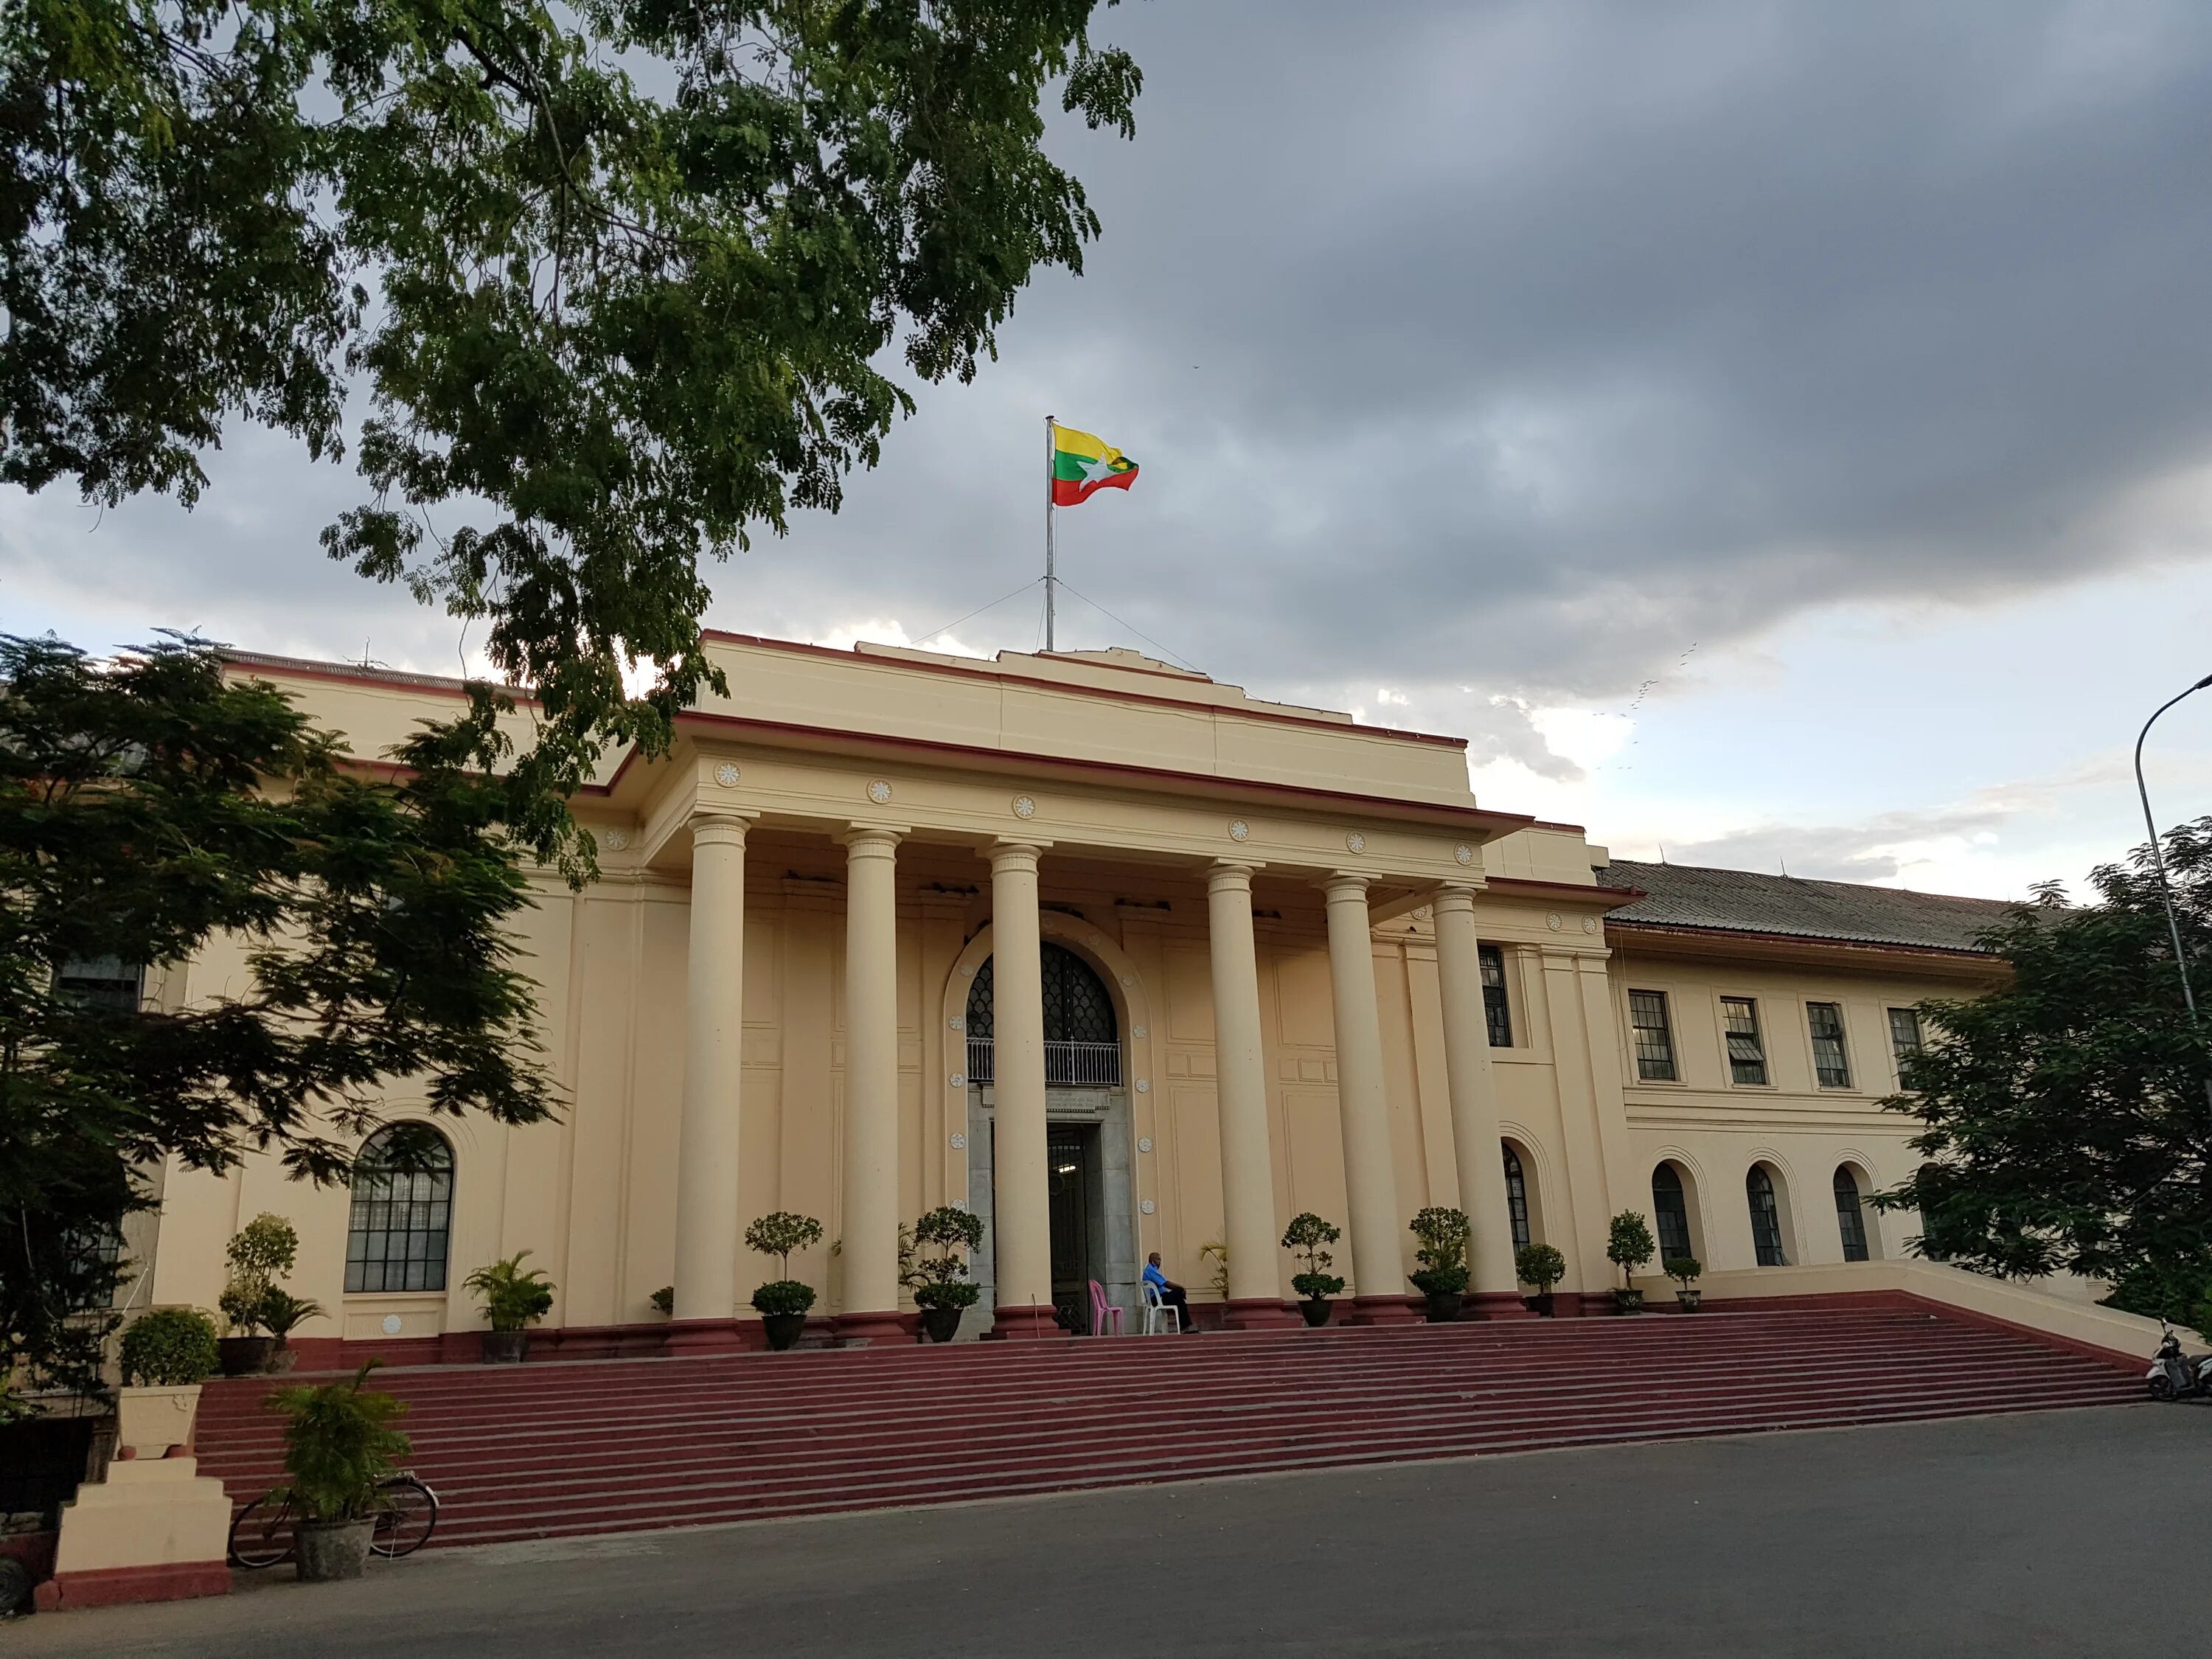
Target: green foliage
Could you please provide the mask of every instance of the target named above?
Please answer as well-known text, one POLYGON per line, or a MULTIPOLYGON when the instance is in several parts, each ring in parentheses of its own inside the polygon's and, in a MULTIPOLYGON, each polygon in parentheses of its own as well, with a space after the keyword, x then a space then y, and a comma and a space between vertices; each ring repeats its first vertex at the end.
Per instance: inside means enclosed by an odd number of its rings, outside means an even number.
POLYGON ((764 1316, 803 1314, 812 1307, 817 1298, 816 1289, 803 1281, 785 1279, 763 1284, 754 1291, 750 1299, 752 1306, 764 1316))
POLYGON ((217 1304, 233 1334, 246 1334, 268 1326, 268 1306, 277 1279, 291 1270, 296 1257, 299 1239, 294 1224, 283 1218, 266 1212, 258 1216, 229 1241, 226 1252, 229 1267, 228 1281, 217 1304))
POLYGON ((1635 1270, 1649 1263, 1656 1253, 1657 1246, 1644 1217, 1640 1212, 1624 1211, 1611 1218, 1607 1253, 1608 1260, 1622 1268, 1625 1286, 1635 1270))
MULTIPOLYGON (((1914 1252, 2001 1277, 2033 1277, 2065 1269, 2116 1282, 2116 1306, 2185 1318, 2212 1284, 2212 1023, 2193 1028, 2185 1011, 2148 846, 2093 872, 2096 902, 2070 907, 2056 884, 2037 889, 2037 902, 2016 908, 1981 940, 2011 965, 2008 981, 1976 1000, 1922 1004, 1923 1020, 1940 1036, 1902 1066, 1905 1091, 1883 1103, 1921 1125, 1910 1143, 1926 1160, 1912 1179, 1873 1199, 1881 1207, 1917 1209, 1923 1231, 1908 1243, 1914 1252)), ((2184 946, 2201 995, 2212 985, 2212 817, 2172 830, 2163 841, 2184 946)))
POLYGON ((282 1388, 267 1397, 266 1405, 286 1414, 284 1467, 291 1480, 271 1498, 289 1498, 296 1517, 316 1521, 356 1520, 369 1513, 379 1483, 393 1473, 410 1449, 409 1437, 390 1425, 407 1410, 405 1403, 387 1394, 366 1390, 361 1386, 379 1362, 371 1360, 349 1381, 282 1388))
POLYGON ((1310 1211, 1291 1218, 1280 1243, 1305 1262, 1305 1270, 1292 1276, 1293 1290, 1302 1297, 1320 1299, 1342 1293, 1346 1280, 1324 1271, 1333 1264, 1333 1255, 1323 1247, 1340 1242, 1342 1230, 1310 1211))
MULTIPOLYGON (((106 663, 57 641, 0 638, 0 1373, 23 1364, 46 1383, 96 1388, 102 1316, 121 1271, 97 1245, 150 1199, 140 1170, 162 1165, 223 1173, 252 1147, 275 1151, 294 1176, 343 1182, 358 1143, 382 1124, 386 1083, 402 1078, 434 1116, 478 1110, 513 1125, 548 1118, 554 1097, 538 1066, 530 981, 518 970, 513 921, 528 899, 519 857, 502 830, 490 705, 476 705, 464 726, 419 732, 392 752, 393 768, 365 769, 266 684, 227 678, 220 654, 204 644, 171 641, 106 663), (184 1006, 110 1006, 64 986, 56 965, 100 961, 147 968, 148 985, 219 937, 241 949, 245 965, 184 1006)), ((22 15, 0 8, 0 37, 22 15)))
POLYGON ((1412 1283, 1425 1295, 1463 1294, 1471 1279, 1467 1260, 1471 1237, 1471 1224, 1465 1212, 1455 1207, 1429 1206, 1419 1211, 1408 1226, 1419 1242, 1416 1257, 1422 1266, 1409 1277, 1412 1283))
POLYGON ((917 1306, 927 1309, 964 1309, 974 1305, 980 1299, 980 1285, 963 1279, 927 1283, 915 1288, 914 1294, 917 1306))
POLYGON ((561 805, 609 740, 665 752, 674 714, 720 680, 701 640, 704 559, 723 560, 797 509, 836 509, 848 473, 869 465, 912 397, 892 376, 972 379, 1023 287, 1042 269, 1076 270, 1100 226, 1079 182, 1046 155, 1042 101, 1055 82, 1062 110, 1128 136, 1141 76, 1127 54, 1090 43, 1094 0, 934 0, 925 5, 592 0, 562 7, 384 0, 16 0, 0 16, 0 481, 36 489, 62 480, 107 504, 148 489, 195 501, 205 483, 198 459, 239 418, 296 435, 317 458, 341 453, 349 382, 368 398, 356 456, 365 499, 324 532, 327 554, 461 617, 489 618, 486 645, 500 672, 541 696, 544 728, 512 779, 532 845, 591 855, 561 805), (653 681, 634 697, 623 676, 643 663, 653 681))
POLYGON ((1228 1248, 1224 1241, 1213 1240, 1200 1244, 1198 1253, 1200 1261, 1213 1263, 1207 1281, 1218 1299, 1225 1302, 1229 1297, 1230 1285, 1228 1248))
POLYGON ((782 1277, 789 1279, 789 1255, 822 1242, 824 1231, 819 1220, 791 1212, 777 1211, 758 1218, 747 1227, 744 1238, 747 1248, 757 1253, 776 1256, 781 1264, 782 1277))
POLYGON ((1564 1256, 1559 1249, 1547 1244, 1533 1243, 1517 1249, 1515 1258, 1516 1277, 1520 1282, 1534 1286, 1539 1293, 1548 1293, 1565 1276, 1566 1267, 1564 1256))
POLYGON ((1702 1273, 1702 1263, 1693 1256, 1667 1257, 1662 1263, 1662 1273, 1686 1290, 1702 1273))
POLYGON ((672 1316, 674 1306, 673 1285, 661 1287, 652 1293, 649 1298, 651 1305, 660 1314, 672 1316))
POLYGON ((942 1206, 922 1215, 912 1228, 913 1249, 901 1281, 921 1308, 965 1308, 975 1304, 981 1288, 967 1279, 968 1267, 963 1255, 981 1244, 984 1228, 980 1216, 957 1206, 942 1206))
POLYGON ((185 1308, 167 1308, 148 1312, 135 1320, 125 1329, 120 1345, 119 1366, 125 1386, 187 1386, 202 1382, 219 1370, 218 1336, 214 1321, 199 1310, 185 1308))
POLYGON ((325 1310, 316 1301, 295 1296, 280 1287, 271 1287, 262 1301, 259 1323, 281 1341, 288 1339, 292 1330, 307 1321, 325 1316, 325 1310))
POLYGON ((464 1281, 465 1287, 483 1297, 483 1310, 494 1331, 505 1332, 520 1330, 540 1321, 551 1309, 555 1291, 544 1269, 524 1269, 520 1263, 531 1252, 526 1249, 473 1271, 464 1281))

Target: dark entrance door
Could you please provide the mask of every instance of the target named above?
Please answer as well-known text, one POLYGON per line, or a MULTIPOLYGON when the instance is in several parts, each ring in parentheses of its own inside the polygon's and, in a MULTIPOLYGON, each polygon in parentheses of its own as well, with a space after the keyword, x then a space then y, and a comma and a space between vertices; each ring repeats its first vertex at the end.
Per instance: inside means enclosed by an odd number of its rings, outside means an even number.
POLYGON ((1051 1125, 1047 1127, 1052 1289, 1057 1322, 1077 1334, 1088 1334, 1091 1325, 1088 1287, 1092 1274, 1090 1263, 1091 1218, 1090 1209, 1097 1133, 1094 1125, 1051 1125))

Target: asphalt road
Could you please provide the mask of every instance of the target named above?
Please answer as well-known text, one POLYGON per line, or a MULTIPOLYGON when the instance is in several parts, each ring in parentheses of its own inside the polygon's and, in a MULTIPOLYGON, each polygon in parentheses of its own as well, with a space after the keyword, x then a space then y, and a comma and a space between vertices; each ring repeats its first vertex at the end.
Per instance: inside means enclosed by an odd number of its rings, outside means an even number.
POLYGON ((2212 1649, 2212 1407, 2148 1406, 1336 1471, 547 1545, 503 1545, 377 1565, 356 1585, 311 1587, 260 1574, 223 1600, 31 1618, 0 1626, 0 1655, 216 1656, 224 1659, 561 1659, 566 1656, 828 1656, 1265 1655, 1790 1656, 2170 1656, 2212 1649))

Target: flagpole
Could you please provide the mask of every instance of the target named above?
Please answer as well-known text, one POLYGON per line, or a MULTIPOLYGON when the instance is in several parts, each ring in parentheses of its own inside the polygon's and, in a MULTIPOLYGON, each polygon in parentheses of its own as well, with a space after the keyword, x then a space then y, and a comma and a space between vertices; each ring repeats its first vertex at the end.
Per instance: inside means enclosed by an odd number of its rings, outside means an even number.
POLYGON ((1046 443, 1046 563, 1045 648, 1048 653, 1055 649, 1054 591, 1056 583, 1054 537, 1054 417, 1048 414, 1044 420, 1046 443))

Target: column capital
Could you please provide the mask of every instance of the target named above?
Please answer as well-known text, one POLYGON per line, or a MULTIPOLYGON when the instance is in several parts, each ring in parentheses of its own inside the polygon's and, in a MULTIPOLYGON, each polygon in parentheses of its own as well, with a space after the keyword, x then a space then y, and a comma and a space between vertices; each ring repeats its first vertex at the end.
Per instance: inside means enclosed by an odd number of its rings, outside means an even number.
POLYGON ((1438 915, 1449 913, 1472 913, 1475 894, 1480 890, 1480 884, 1470 882, 1449 882, 1437 886, 1430 902, 1438 915))
POLYGON ((1324 889, 1329 901, 1334 902, 1355 898, 1364 904, 1372 878, 1364 873, 1345 871, 1335 871, 1316 884, 1324 889))
POLYGON ((1042 851, 1051 844, 1048 842, 1006 838, 996 841, 988 848, 988 857, 994 874, 1006 871, 1036 871, 1038 867, 1042 851))
POLYGON ((1205 872, 1209 893, 1222 890, 1240 890, 1249 893, 1252 876, 1264 866, 1257 862, 1218 859, 1208 865, 1205 872))
POLYGON ((695 811, 689 818, 694 845, 708 844, 744 847, 747 830, 758 815, 757 811, 716 809, 695 811))
POLYGON ((893 856, 907 831, 907 827, 853 823, 839 836, 851 856, 893 856))

